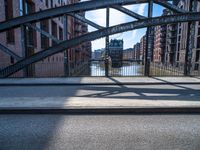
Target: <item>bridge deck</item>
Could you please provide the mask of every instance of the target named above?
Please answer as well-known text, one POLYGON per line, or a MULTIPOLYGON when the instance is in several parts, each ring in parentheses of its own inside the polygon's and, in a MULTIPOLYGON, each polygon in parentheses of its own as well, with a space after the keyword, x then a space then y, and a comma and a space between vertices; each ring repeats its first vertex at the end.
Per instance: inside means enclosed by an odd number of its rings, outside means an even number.
POLYGON ((0 79, 0 86, 7 85, 78 85, 87 84, 92 85, 105 84, 109 84, 113 85, 118 84, 134 84, 132 85, 141 84, 171 84, 169 83, 178 84, 190 84, 188 83, 195 84, 199 84, 200 82, 200 77, 107 77, 70 77, 68 78, 14 78, 0 79))
POLYGON ((16 108, 18 109, 22 108, 31 109, 40 109, 44 108, 57 109, 63 108, 64 109, 73 108, 77 108, 82 109, 87 108, 174 108, 189 107, 200 108, 200 78, 190 78, 184 77, 182 78, 113 78, 81 78, 37 79, 8 79, 0 81, 1 84, 10 84, 10 86, 0 86, 0 109, 12 109, 16 108), (132 83, 132 85, 121 84, 113 85, 116 83, 132 83), (81 85, 81 83, 86 84, 90 83, 92 85, 81 85), (62 85, 63 83, 68 84, 75 84, 73 85, 62 85), (51 86, 45 85, 50 83, 52 84, 51 86), (175 83, 173 84, 164 84, 166 83, 175 83), (137 85, 133 85, 133 83, 137 83, 137 85), (21 87, 20 84, 25 84, 21 87), (17 85, 12 85, 14 83, 17 85), (151 84, 156 83, 158 84, 151 84))

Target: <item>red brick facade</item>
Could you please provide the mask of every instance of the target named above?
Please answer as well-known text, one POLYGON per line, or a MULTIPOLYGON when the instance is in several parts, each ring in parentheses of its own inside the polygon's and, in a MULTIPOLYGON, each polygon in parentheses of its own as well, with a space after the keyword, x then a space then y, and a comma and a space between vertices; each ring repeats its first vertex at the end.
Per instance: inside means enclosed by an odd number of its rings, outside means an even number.
MULTIPOLYGON (((7 36, 13 33, 6 32, 0 33, 0 40, 3 45, 7 47, 20 56, 23 57, 26 55, 27 57, 33 54, 52 46, 56 44, 53 40, 46 37, 40 33, 28 28, 27 29, 26 40, 27 38, 27 50, 26 54, 23 50, 23 39, 22 28, 15 28, 13 34, 14 32, 14 42, 8 42, 12 40, 12 36, 7 36)), ((68 15, 67 20, 67 33, 64 32, 64 17, 60 17, 46 20, 33 24, 47 32, 55 37, 60 40, 66 39, 66 34, 68 39, 84 34, 88 32, 87 25, 79 22, 68 15)), ((59 76, 64 76, 65 65, 64 64, 65 61, 64 52, 54 55, 32 65, 28 69, 30 77, 38 77, 59 76)), ((74 69, 77 65, 81 64, 81 62, 90 60, 91 54, 91 43, 87 42, 76 47, 68 50, 68 54, 70 66, 74 69)), ((36 12, 51 8, 78 2, 81 0, 37 0, 27 0, 26 7, 29 13, 36 12)), ((12 15, 13 14, 13 18, 18 16, 22 15, 23 9, 22 5, 21 0, 15 1, 17 0, 3 0, 0 4, 0 21, 4 21, 8 19, 12 18, 10 13, 8 18, 6 12, 7 2, 11 3, 13 8, 12 15)), ((10 65, 17 61, 6 54, 0 51, 0 68, 10 65)), ((22 78, 23 75, 23 71, 20 71, 20 73, 14 75, 22 78)), ((86 14, 82 14, 83 16, 86 14)))

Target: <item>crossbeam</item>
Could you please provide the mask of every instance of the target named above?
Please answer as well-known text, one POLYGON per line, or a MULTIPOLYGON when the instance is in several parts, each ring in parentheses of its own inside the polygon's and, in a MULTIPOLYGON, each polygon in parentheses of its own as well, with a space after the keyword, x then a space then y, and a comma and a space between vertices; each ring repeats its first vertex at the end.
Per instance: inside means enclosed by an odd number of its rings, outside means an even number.
POLYGON ((91 21, 80 15, 73 13, 69 13, 69 15, 81 21, 86 23, 91 26, 97 29, 100 29, 105 28, 91 21))
POLYGON ((0 43, 0 50, 9 55, 10 56, 11 56, 18 61, 22 59, 22 58, 11 50, 6 47, 0 43))
POLYGON ((102 37, 119 33, 136 29, 152 26, 162 25, 166 24, 182 22, 195 21, 196 21, 200 20, 200 12, 195 12, 197 13, 190 13, 178 14, 174 15, 157 17, 140 20, 114 26, 107 28, 102 29, 74 38, 70 40, 63 41, 63 42, 55 46, 39 52, 35 54, 28 58, 26 58, 20 61, 15 64, 8 67, 0 71, 0 77, 7 77, 12 74, 18 71, 31 64, 39 61, 45 58, 53 55, 60 52, 64 51, 64 50, 72 47, 81 43, 98 39, 102 37))
POLYGON ((164 6, 164 7, 169 9, 177 13, 185 13, 189 12, 176 6, 164 0, 154 0, 152 1, 162 6, 164 6))
POLYGON ((60 43, 61 41, 57 39, 57 38, 45 31, 41 29, 36 26, 29 23, 26 23, 26 27, 27 26, 39 32, 45 36, 51 39, 57 43, 60 43))
POLYGON ((134 12, 121 6, 117 5, 115 6, 113 6, 111 7, 122 12, 134 18, 139 19, 143 19, 147 18, 134 12))
MULTIPOLYGON (((24 24, 30 22, 36 22, 42 20, 60 16, 65 14, 72 13, 78 13, 80 12, 94 10, 104 8, 111 7, 115 5, 122 5, 137 4, 146 3, 150 1, 151 0, 91 0, 93 1, 89 1, 72 4, 45 10, 31 14, 22 16, 6 21, 0 23, 0 32, 16 27, 18 27, 22 24, 24 24)), ((178 11, 181 9, 167 2, 169 0, 155 0, 152 2, 154 2, 165 7, 169 8, 169 9, 178 11), (165 3, 161 2, 164 1, 165 3)))

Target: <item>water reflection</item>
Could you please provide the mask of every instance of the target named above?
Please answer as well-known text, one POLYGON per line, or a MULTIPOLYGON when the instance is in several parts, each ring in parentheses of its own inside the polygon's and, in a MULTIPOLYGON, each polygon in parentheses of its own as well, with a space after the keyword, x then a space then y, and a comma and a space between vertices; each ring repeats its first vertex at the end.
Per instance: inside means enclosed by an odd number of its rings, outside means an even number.
MULTIPOLYGON (((141 63, 133 62, 124 62, 122 67, 118 68, 113 68, 112 65, 109 65, 109 75, 112 76, 142 76, 143 74, 143 65, 139 64, 141 63)), ((103 61, 101 62, 92 62, 91 65, 91 76, 105 76, 105 65, 103 61)))

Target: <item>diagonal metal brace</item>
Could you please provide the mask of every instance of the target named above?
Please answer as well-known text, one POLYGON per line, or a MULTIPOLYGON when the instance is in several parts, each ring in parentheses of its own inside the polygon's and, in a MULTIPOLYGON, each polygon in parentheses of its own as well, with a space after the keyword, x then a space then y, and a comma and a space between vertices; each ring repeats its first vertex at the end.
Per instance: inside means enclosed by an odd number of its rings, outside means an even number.
MULTIPOLYGON (((19 17, 5 21, 0 23, 0 32, 2 32, 11 28, 17 27, 23 24, 30 22, 35 22, 46 19, 60 16, 64 14, 70 13, 74 12, 72 13, 83 11, 89 11, 91 10, 104 8, 113 6, 114 5, 123 5, 134 4, 147 3, 149 0, 105 0, 91 0, 89 1, 88 1, 77 3, 59 7, 53 9, 49 9, 38 12, 32 14, 19 17)), ((184 12, 186 12, 181 9, 167 2, 169 0, 154 0, 152 1, 167 8, 175 11, 180 13, 184 12)))
POLYGON ((45 31, 41 29, 36 26, 33 25, 29 23, 26 23, 25 25, 39 32, 45 36, 51 39, 57 43, 60 43, 61 41, 57 39, 57 38, 45 31))
POLYGON ((113 6, 111 7, 122 12, 126 14, 139 20, 144 19, 145 19, 147 18, 134 12, 128 9, 118 5, 113 6))
POLYGON ((177 13, 186 13, 189 12, 176 6, 170 3, 165 0, 153 0, 153 2, 154 2, 169 9, 177 13))
POLYGON ((70 40, 63 41, 63 42, 59 44, 37 53, 28 58, 23 59, 16 63, 15 64, 3 69, 0 73, 0 78, 6 77, 33 63, 37 62, 41 60, 57 53, 59 53, 69 48, 84 42, 93 40, 98 39, 102 37, 104 37, 108 35, 112 35, 123 32, 132 30, 151 26, 164 25, 168 24, 181 22, 196 21, 200 20, 200 12, 194 12, 196 13, 179 14, 166 16, 158 17, 147 19, 131 22, 103 29, 96 31, 77 37, 70 40))
POLYGON ((93 22, 78 14, 73 13, 69 13, 69 15, 81 21, 86 23, 91 26, 97 29, 102 29, 105 28, 93 22))
POLYGON ((22 57, 21 57, 6 47, 4 45, 0 44, 0 50, 9 55, 16 59, 18 61, 22 59, 22 57))

